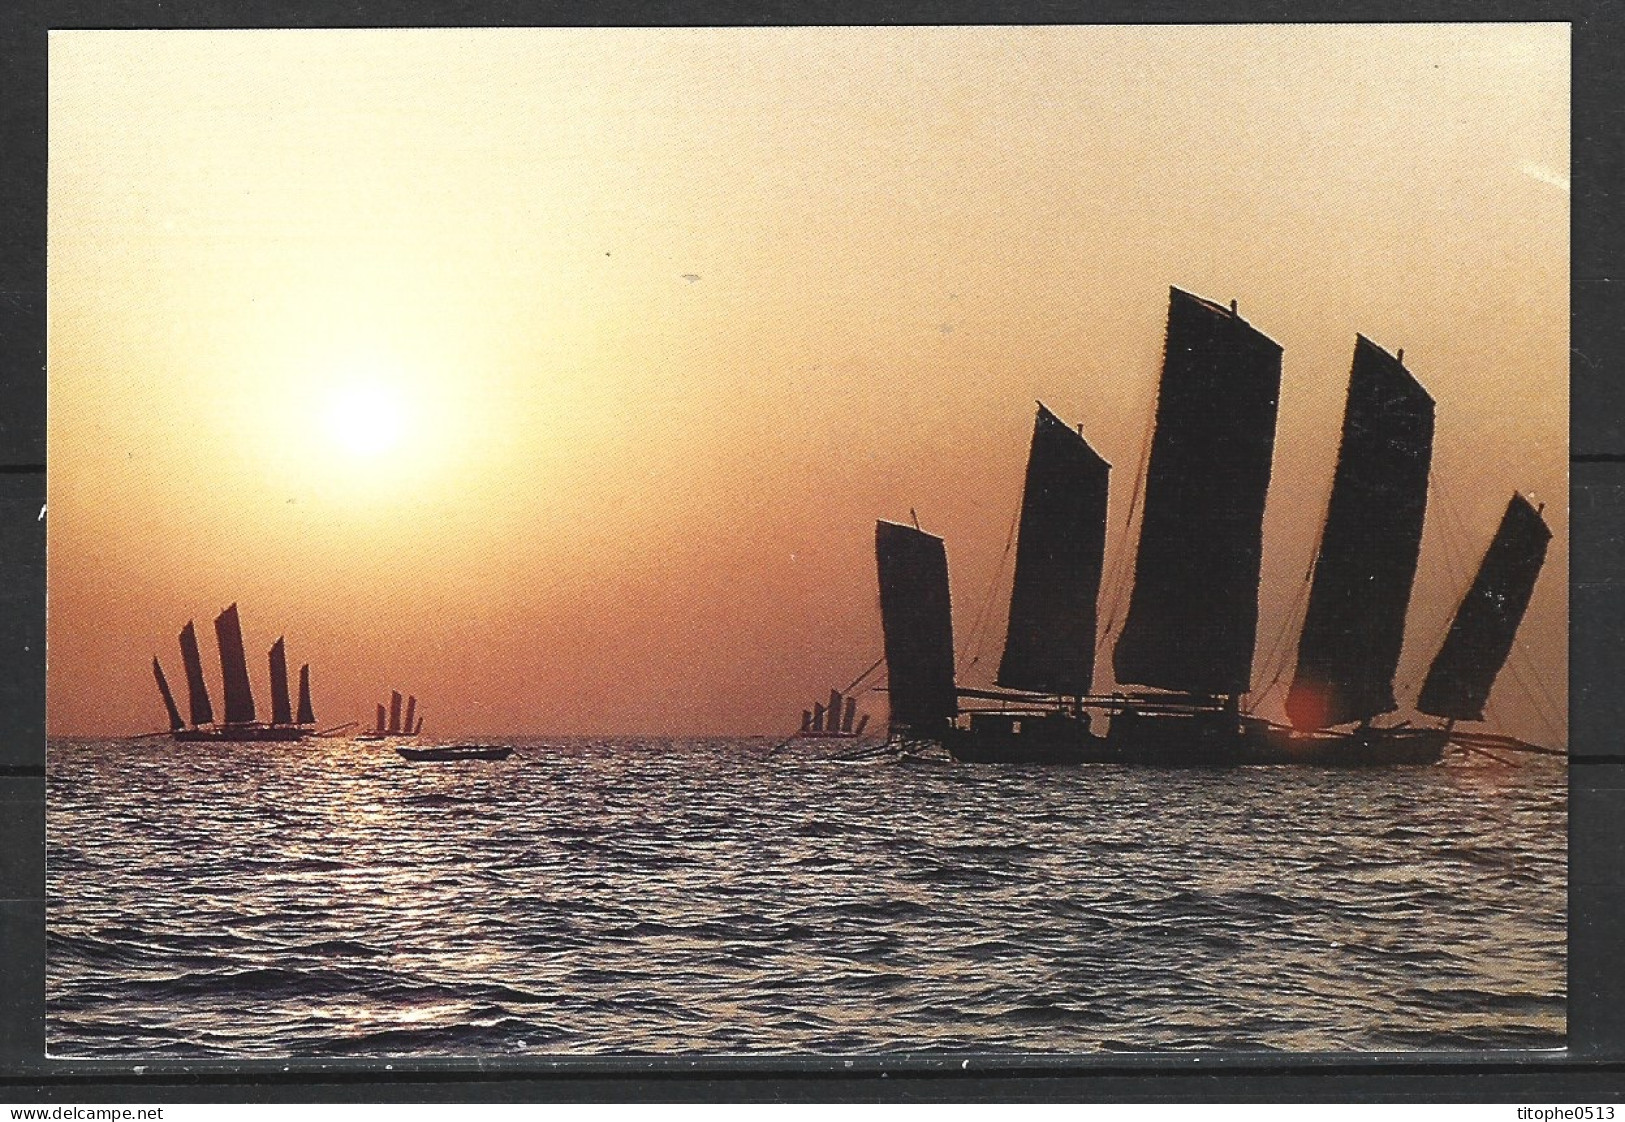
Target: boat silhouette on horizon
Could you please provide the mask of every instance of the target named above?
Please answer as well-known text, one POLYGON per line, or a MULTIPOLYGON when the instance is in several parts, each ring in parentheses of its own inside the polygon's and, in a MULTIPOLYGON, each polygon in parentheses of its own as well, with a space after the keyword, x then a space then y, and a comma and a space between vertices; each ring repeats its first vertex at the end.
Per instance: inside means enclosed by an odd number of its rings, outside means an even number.
POLYGON ((416 737, 422 732, 423 717, 416 714, 417 702, 415 695, 407 695, 403 722, 402 706, 403 696, 398 690, 392 690, 390 704, 386 714, 386 707, 381 703, 377 704, 375 726, 370 730, 357 734, 354 739, 363 742, 377 742, 391 739, 416 737))
POLYGON ((170 735, 176 742, 257 742, 298 741, 314 733, 316 720, 311 702, 309 664, 301 665, 297 714, 291 704, 284 637, 279 637, 268 651, 273 713, 268 723, 257 719, 237 605, 233 602, 214 621, 221 662, 224 709, 223 718, 217 722, 204 676, 194 622, 189 620, 180 632, 179 639, 187 687, 189 720, 182 717, 156 654, 151 666, 168 718, 170 735))

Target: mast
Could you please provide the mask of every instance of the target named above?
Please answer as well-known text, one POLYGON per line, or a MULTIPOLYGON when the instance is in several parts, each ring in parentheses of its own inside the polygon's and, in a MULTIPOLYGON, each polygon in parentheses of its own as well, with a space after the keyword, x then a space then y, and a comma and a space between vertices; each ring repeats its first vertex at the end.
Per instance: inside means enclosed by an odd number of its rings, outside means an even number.
POLYGON ((272 697, 272 723, 278 725, 291 724, 293 715, 290 699, 284 637, 280 637, 270 648, 269 657, 272 697))
POLYGON ((297 723, 303 725, 315 724, 316 718, 313 711, 310 688, 309 664, 302 664, 300 671, 297 723))
POLYGON ((1033 433, 1022 502, 1007 637, 996 681, 1000 687, 1078 697, 1091 691, 1096 643, 1097 603, 1103 570, 1110 465, 1077 433, 1040 403, 1033 433))
POLYGON ((152 662, 153 672, 164 703, 169 720, 171 731, 177 731, 184 728, 185 724, 179 712, 156 654, 152 662))
POLYGON ((1398 360, 1362 336, 1357 335, 1338 459, 1299 646, 1297 668, 1285 705, 1293 726, 1309 730, 1369 718, 1395 709, 1394 683, 1422 538, 1434 428, 1434 400, 1398 360))
POLYGON ((194 726, 211 724, 214 718, 204 676, 193 622, 189 620, 180 633, 179 638, 187 684, 190 722, 194 726))
POLYGON ((1133 594, 1113 658, 1117 681, 1211 697, 1244 693, 1249 687, 1257 623, 1264 508, 1270 477, 1281 371, 1281 347, 1226 308, 1171 288, 1164 361, 1145 488, 1133 594))
POLYGON ((215 627, 221 658, 225 703, 225 724, 232 725, 253 723, 256 717, 237 605, 233 603, 216 618, 215 627))
POLYGON ((401 717, 402 695, 397 691, 392 690, 391 695, 388 730, 392 735, 401 732, 401 717))
POLYGON ((407 702, 403 724, 403 728, 405 732, 409 733, 413 730, 416 705, 416 700, 415 695, 409 695, 407 702))
POLYGON ((1481 720, 1493 683, 1509 654, 1544 560, 1551 534, 1539 511, 1519 494, 1513 494, 1496 534, 1483 557, 1474 581, 1458 607, 1442 647, 1432 663, 1416 704, 1419 711, 1450 720, 1481 720))
POLYGON ((957 714, 957 697, 955 693, 951 604, 945 548, 942 539, 911 527, 880 520, 876 530, 876 553, 892 728, 934 731, 948 725, 957 714))

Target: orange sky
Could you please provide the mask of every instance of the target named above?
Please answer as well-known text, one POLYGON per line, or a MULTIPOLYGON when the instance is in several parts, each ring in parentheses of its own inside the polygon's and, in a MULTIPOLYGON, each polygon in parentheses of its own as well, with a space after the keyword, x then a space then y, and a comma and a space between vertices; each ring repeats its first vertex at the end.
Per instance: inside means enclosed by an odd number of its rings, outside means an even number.
POLYGON ((1228 303, 1286 348, 1259 633, 1266 649, 1300 589, 1329 485, 1355 331, 1396 350, 1439 402, 1433 497, 1399 686, 1409 697, 1513 489, 1543 500, 1556 538, 1521 637, 1520 675, 1504 674, 1491 704, 1499 727, 1549 743, 1567 734, 1540 713, 1566 704, 1569 29, 1558 24, 1460 26, 52 33, 50 47, 49 416, 49 729, 53 735, 147 731, 163 723, 147 660, 156 652, 179 685, 178 628, 240 602, 259 702, 268 702, 263 650, 285 632, 292 664, 310 661, 322 723, 364 718, 392 684, 420 695, 428 732, 776 733, 879 655, 872 520, 909 516, 947 539, 963 660, 991 585, 990 624, 965 684, 989 682, 1002 640, 1001 556, 1016 511, 1035 397, 1043 399, 1115 464, 1108 564, 1115 558, 1155 388, 1169 284, 1228 303))

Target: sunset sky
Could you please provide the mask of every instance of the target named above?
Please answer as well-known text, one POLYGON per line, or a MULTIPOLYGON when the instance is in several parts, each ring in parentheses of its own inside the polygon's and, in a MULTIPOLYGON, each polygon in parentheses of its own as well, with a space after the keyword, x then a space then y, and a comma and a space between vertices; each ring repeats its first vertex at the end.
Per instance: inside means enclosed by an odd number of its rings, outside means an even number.
POLYGON ((1124 521, 1153 405, 1170 284, 1228 304, 1286 349, 1254 676, 1260 693, 1278 666, 1265 656, 1300 595, 1329 488, 1355 332, 1396 351, 1439 403, 1432 494, 1399 691, 1409 701, 1513 489, 1544 503, 1555 538, 1513 661, 1490 703, 1497 728, 1549 743, 1566 738, 1569 37, 1566 25, 208 32, 53 32, 50 43, 48 728, 53 735, 133 733, 163 727, 150 656, 181 682, 176 632, 196 618, 218 704, 211 619, 240 603, 258 703, 269 709, 264 652, 283 633, 293 665, 309 661, 321 723, 366 719, 392 685, 419 695, 428 733, 777 733, 880 655, 872 523, 910 516, 947 540, 964 685, 987 685, 998 662, 1010 573, 1005 554, 1037 398, 1075 425, 1114 466, 1107 579, 1127 549, 1124 521))

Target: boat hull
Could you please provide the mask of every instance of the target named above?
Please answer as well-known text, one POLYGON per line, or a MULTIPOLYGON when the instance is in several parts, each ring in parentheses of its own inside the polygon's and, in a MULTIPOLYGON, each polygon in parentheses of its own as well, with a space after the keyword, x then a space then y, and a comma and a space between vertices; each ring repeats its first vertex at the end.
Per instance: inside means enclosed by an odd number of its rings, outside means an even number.
POLYGON ((404 746, 396 748, 396 752, 407 760, 415 762, 452 762, 462 760, 505 760, 513 751, 512 746, 490 745, 455 745, 450 746, 413 748, 404 746))
POLYGON ((972 713, 969 728, 948 728, 941 736, 942 747, 957 761, 969 763, 1053 765, 1109 764, 1173 768, 1220 768, 1242 766, 1305 766, 1331 768, 1360 768, 1431 765, 1441 760, 1449 737, 1442 729, 1395 728, 1301 734, 1265 722, 1218 711, 1169 714, 1116 714, 1104 736, 1093 733, 1090 720, 1061 712, 1033 716, 996 713, 972 713))

